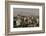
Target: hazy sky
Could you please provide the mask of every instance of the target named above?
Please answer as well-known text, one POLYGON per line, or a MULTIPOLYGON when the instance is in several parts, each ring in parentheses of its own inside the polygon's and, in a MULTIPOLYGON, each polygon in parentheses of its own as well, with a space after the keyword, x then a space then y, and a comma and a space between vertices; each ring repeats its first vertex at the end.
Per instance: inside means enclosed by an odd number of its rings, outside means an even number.
POLYGON ((27 16, 31 15, 38 16, 39 14, 39 9, 35 9, 27 8, 14 8, 13 11, 14 16, 19 15, 17 14, 23 15, 27 15, 27 16))

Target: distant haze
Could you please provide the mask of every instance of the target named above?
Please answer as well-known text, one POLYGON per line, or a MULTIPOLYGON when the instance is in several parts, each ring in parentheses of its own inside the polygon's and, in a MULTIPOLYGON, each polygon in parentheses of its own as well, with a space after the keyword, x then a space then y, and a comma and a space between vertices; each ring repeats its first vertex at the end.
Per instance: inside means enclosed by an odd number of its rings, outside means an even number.
POLYGON ((39 16, 39 9, 35 9, 27 8, 13 8, 13 15, 16 16, 19 14, 22 15, 28 16, 32 15, 35 16, 39 16))

